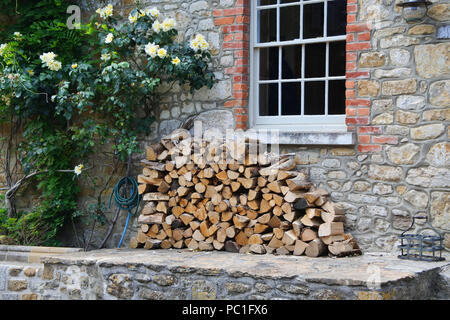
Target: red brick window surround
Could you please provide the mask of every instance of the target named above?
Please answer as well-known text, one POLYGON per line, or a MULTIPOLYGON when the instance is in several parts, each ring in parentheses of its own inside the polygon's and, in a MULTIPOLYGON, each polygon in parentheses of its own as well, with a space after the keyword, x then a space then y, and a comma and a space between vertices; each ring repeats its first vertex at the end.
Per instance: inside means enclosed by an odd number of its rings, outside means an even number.
POLYGON ((371 37, 371 26, 369 22, 360 22, 357 18, 359 4, 357 0, 347 0, 347 29, 346 62, 346 122, 348 131, 356 132, 358 138, 357 145, 358 152, 377 152, 381 151, 384 144, 393 142, 392 139, 398 139, 395 137, 387 137, 379 136, 382 132, 381 126, 371 125, 370 120, 370 110, 371 102, 369 98, 365 97, 359 97, 357 93, 357 83, 361 80, 370 78, 370 70, 358 67, 358 60, 362 53, 372 50, 371 37))
MULTIPOLYGON (((234 113, 236 122, 236 129, 247 129, 252 126, 249 122, 250 74, 250 58, 251 54, 250 31, 251 11, 250 2, 255 0, 236 0, 233 8, 213 10, 215 25, 221 30, 223 42, 222 47, 224 51, 232 53, 234 60, 233 66, 226 69, 225 73, 231 77, 232 83, 232 98, 224 102, 224 107, 232 109, 234 113)), ((357 20, 358 4, 357 0, 347 0, 346 52, 345 63, 345 122, 347 130, 359 134, 365 133, 370 134, 378 132, 378 128, 369 125, 370 117, 369 111, 370 99, 358 98, 356 94, 355 83, 360 79, 369 77, 370 71, 358 71, 357 62, 360 52, 371 49, 370 38, 370 25, 366 23, 359 23, 357 20)), ((363 143, 366 141, 360 141, 359 150, 363 152, 378 150, 378 146, 372 143, 363 143)))
POLYGON ((242 129, 244 130, 248 128, 249 91, 250 71, 250 55, 249 51, 250 39, 250 0, 236 0, 233 8, 225 9, 218 9, 213 12, 215 25, 220 28, 223 38, 222 48, 224 52, 231 53, 234 61, 233 66, 226 69, 224 73, 231 77, 232 83, 232 98, 224 102, 224 107, 232 108, 235 117, 236 125, 236 129, 242 129))

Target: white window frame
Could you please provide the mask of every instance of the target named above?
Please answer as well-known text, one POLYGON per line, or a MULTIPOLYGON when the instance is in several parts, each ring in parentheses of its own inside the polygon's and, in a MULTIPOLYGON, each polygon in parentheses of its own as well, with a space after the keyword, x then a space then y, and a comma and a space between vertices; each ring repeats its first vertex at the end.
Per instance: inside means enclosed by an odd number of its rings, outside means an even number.
POLYGON ((346 35, 333 36, 329 37, 326 36, 327 28, 326 3, 331 0, 312 0, 306 1, 300 0, 292 3, 280 4, 261 6, 256 6, 257 0, 250 0, 250 80, 249 113, 250 127, 255 129, 264 128, 270 128, 301 132, 347 132, 347 127, 345 121, 346 115, 327 115, 328 111, 328 81, 325 81, 325 115, 299 115, 259 116, 259 101, 258 86, 262 83, 278 83, 278 100, 279 114, 281 114, 281 83, 294 82, 301 83, 301 90, 302 94, 301 105, 301 112, 304 113, 304 98, 305 80, 309 81, 326 80, 345 80, 347 76, 328 76, 329 70, 329 43, 335 41, 346 41, 346 35), (324 3, 324 37, 303 39, 298 39, 287 41, 279 41, 280 37, 280 25, 277 23, 277 41, 260 43, 257 43, 258 27, 258 15, 257 13, 259 8, 270 9, 277 8, 277 22, 279 21, 281 7, 297 6, 300 5, 300 38, 303 38, 303 7, 302 3, 309 4, 320 3, 324 3), (282 70, 280 65, 278 69, 279 75, 278 80, 259 80, 259 48, 279 47, 279 64, 281 65, 282 47, 291 45, 302 45, 302 77, 297 79, 282 79, 281 74, 282 70), (304 78, 305 52, 305 45, 311 43, 326 43, 326 66, 325 77, 317 78, 304 78))

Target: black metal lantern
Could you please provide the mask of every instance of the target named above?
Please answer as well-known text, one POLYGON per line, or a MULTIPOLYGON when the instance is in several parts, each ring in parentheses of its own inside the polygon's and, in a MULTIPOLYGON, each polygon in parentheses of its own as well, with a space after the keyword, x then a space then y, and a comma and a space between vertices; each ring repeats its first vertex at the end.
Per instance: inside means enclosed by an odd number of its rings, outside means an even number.
POLYGON ((416 22, 421 21, 426 14, 427 12, 427 7, 432 4, 432 2, 424 0, 405 0, 401 3, 397 4, 397 6, 402 7, 402 15, 404 19, 408 22, 416 22))
POLYGON ((397 258, 404 259, 426 261, 442 261, 446 259, 442 257, 443 243, 444 237, 434 228, 429 224, 427 216, 417 216, 413 218, 412 225, 399 236, 401 243, 399 246, 401 253, 397 258), (406 234, 414 225, 416 219, 424 219, 427 224, 424 228, 420 229, 414 234, 406 234), (434 234, 432 235, 428 235, 423 232, 426 230, 431 230, 434 234))

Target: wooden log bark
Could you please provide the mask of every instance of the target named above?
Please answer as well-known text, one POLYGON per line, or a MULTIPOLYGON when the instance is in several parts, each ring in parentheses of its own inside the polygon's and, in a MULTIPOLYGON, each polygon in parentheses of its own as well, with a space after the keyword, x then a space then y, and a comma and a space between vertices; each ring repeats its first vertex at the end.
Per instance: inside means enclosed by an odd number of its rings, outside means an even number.
POLYGON ((320 238, 317 238, 308 243, 308 247, 306 248, 305 252, 308 257, 318 257, 325 254, 327 251, 327 247, 320 238))
POLYGON ((344 226, 342 222, 328 222, 326 223, 320 224, 318 232, 319 237, 331 236, 336 235, 343 234, 344 232, 344 226))
POLYGON ((293 255, 299 256, 304 254, 305 251, 308 246, 308 244, 307 243, 300 240, 296 240, 295 243, 294 252, 293 250, 293 255))

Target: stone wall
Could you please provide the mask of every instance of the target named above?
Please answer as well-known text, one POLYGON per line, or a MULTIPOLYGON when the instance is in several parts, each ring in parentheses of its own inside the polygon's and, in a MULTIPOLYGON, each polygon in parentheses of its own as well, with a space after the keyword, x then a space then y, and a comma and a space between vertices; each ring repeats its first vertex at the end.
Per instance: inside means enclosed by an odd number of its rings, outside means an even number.
MULTIPOLYGON (((448 40, 438 38, 444 28, 448 29, 450 5, 448 1, 434 1, 422 23, 408 24, 401 16, 401 11, 392 0, 385 1, 377 0, 365 1, 347 0, 347 42, 346 123, 350 132, 354 132, 356 143, 351 146, 315 145, 281 145, 282 152, 296 152, 298 168, 310 168, 312 182, 328 189, 334 201, 343 202, 347 209, 347 227, 365 249, 394 251, 398 235, 410 225, 411 217, 418 214, 426 214, 436 228, 446 235, 445 245, 450 248, 450 193, 447 189, 450 185, 450 152, 448 124, 450 113, 450 64, 449 59, 450 45, 448 40)), ((191 96, 179 88, 163 99, 159 122, 155 127, 155 135, 143 141, 144 145, 179 126, 192 116, 199 113, 202 120, 209 119, 210 124, 243 129, 248 128, 249 62, 249 1, 235 0, 205 1, 172 1, 143 1, 152 6, 156 6, 165 14, 176 18, 184 40, 198 32, 206 35, 213 49, 214 64, 218 82, 212 91, 203 90, 191 96)), ((129 8, 131 1, 123 1, 124 8, 129 8)))
MULTIPOLYGON (((450 42, 440 37, 448 33, 450 17, 450 2, 446 0, 433 0, 425 20, 419 23, 409 24, 401 17, 401 9, 395 6, 398 0, 347 0, 346 124, 349 132, 354 132, 356 144, 349 146, 323 145, 281 145, 282 152, 296 152, 298 168, 310 168, 312 182, 329 190, 334 201, 343 202, 347 209, 347 229, 354 234, 363 249, 396 251, 397 236, 409 226, 412 215, 426 214, 436 228, 445 234, 445 245, 450 249, 450 151, 448 122, 450 115, 450 42)), ((152 127, 152 134, 142 139, 142 146, 157 141, 159 137, 180 126, 193 117, 197 117, 209 126, 242 129, 248 128, 250 47, 249 0, 144 0, 142 4, 159 7, 164 16, 176 18, 181 39, 188 40, 197 32, 205 35, 212 48, 214 69, 218 82, 211 90, 203 89, 191 96, 183 87, 174 87, 171 92, 162 97, 156 123, 152 127)), ((113 0, 112 5, 126 15, 134 6, 134 0, 113 0)), ((86 15, 107 2, 81 0, 80 3, 86 15)), ((116 229, 111 246, 117 243, 124 221, 123 217, 116 229)))
POLYGON ((83 253, 74 253, 43 257, 40 264, 0 261, 0 299, 5 300, 227 300, 334 300, 449 299, 447 262, 433 263, 401 260, 394 256, 385 256, 377 254, 338 259, 325 257, 321 258, 247 255, 224 252, 194 252, 186 250, 168 250, 152 251, 106 249, 83 253))
POLYGON ((449 187, 450 183, 450 150, 448 124, 450 113, 450 43, 438 36, 450 21, 449 1, 434 1, 428 12, 428 16, 421 23, 407 24, 401 16, 401 8, 394 6, 398 1, 358 1, 348 0, 347 53, 347 124, 350 130, 354 130, 358 141, 351 159, 341 161, 341 166, 328 152, 326 157, 321 157, 322 168, 317 168, 316 172, 325 174, 328 179, 338 175, 339 184, 329 179, 327 183, 334 192, 336 198, 345 202, 354 209, 353 227, 360 240, 374 248, 393 249, 397 234, 409 226, 411 215, 424 214, 429 217, 433 225, 446 234, 446 246, 450 247, 449 221, 450 217, 449 187))

